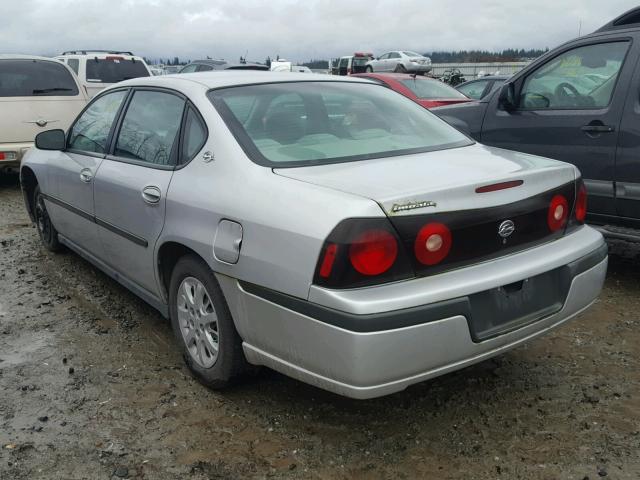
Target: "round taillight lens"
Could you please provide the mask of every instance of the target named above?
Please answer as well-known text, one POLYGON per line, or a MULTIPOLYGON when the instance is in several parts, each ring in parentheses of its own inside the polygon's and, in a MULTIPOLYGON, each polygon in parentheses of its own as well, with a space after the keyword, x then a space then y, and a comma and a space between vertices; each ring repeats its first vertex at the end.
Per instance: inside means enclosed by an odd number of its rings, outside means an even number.
POLYGON ((434 265, 440 263, 448 254, 451 248, 452 242, 452 236, 448 227, 441 223, 429 223, 421 228, 416 238, 414 245, 414 249, 415 255, 419 262, 425 265, 434 265))
POLYGON ((568 216, 568 203, 566 199, 563 195, 555 195, 552 199, 549 207, 547 219, 549 228, 552 232, 555 232, 562 228, 566 223, 568 216))
POLYGON ((585 185, 581 184, 579 188, 576 200, 575 210, 575 214, 576 220, 583 223, 585 221, 587 210, 587 194, 585 185))
POLYGON ((351 244, 349 250, 349 258, 352 265, 360 274, 371 276, 381 274, 388 270, 394 263, 397 257, 398 251, 398 246, 395 237, 390 233, 384 230, 369 230, 359 234, 351 244))

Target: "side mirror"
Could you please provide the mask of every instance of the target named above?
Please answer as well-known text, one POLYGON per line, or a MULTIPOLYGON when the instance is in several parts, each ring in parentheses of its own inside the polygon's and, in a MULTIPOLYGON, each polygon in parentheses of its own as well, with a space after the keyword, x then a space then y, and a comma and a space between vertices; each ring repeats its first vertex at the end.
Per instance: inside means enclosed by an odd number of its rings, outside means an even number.
POLYGON ((515 96, 515 88, 514 84, 510 82, 506 82, 502 87, 499 96, 499 104, 500 108, 506 111, 514 111, 517 107, 517 102, 515 96))
POLYGON ((54 129, 39 133, 35 138, 35 145, 37 149, 44 150, 64 150, 66 142, 66 139, 64 131, 60 129, 54 129))

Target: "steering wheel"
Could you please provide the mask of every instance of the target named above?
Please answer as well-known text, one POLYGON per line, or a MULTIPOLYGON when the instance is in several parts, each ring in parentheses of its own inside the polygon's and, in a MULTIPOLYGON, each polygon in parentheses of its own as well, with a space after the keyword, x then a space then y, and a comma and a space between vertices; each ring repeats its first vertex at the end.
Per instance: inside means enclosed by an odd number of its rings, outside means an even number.
POLYGON ((566 100, 573 103, 578 104, 581 96, 577 89, 572 85, 566 82, 561 82, 563 83, 558 84, 554 92, 555 97, 559 100, 566 100))

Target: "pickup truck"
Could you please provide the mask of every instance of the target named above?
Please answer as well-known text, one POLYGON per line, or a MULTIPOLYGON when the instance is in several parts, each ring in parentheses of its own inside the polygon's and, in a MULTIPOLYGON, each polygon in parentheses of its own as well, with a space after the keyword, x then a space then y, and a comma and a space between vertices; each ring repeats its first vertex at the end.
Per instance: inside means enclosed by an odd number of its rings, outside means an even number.
POLYGON ((636 7, 611 21, 593 33, 568 42, 541 56, 507 81, 502 88, 480 101, 434 108, 434 113, 483 144, 557 159, 576 165, 582 173, 589 197, 587 221, 596 226, 608 237, 640 242, 640 7, 636 7))

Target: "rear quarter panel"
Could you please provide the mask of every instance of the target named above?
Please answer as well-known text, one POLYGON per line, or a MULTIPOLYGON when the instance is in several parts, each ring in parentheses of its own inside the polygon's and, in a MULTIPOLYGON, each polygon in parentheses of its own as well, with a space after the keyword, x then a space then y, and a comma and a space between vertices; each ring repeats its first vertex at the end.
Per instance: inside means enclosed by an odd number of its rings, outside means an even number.
POLYGON ((167 197, 165 226, 157 245, 157 250, 166 242, 177 242, 185 245, 197 252, 215 272, 270 288, 296 297, 307 298, 321 247, 329 232, 344 218, 362 216, 366 217, 385 216, 379 206, 371 200, 276 175, 270 168, 259 166, 249 160, 202 91, 197 97, 190 96, 207 122, 210 137, 200 153, 187 165, 174 173, 167 197), (218 224, 224 218, 240 223, 244 229, 239 261, 235 264, 228 264, 217 259, 213 252, 213 244, 218 224), (202 153, 206 151, 214 152, 215 160, 209 163, 202 161, 202 153))

